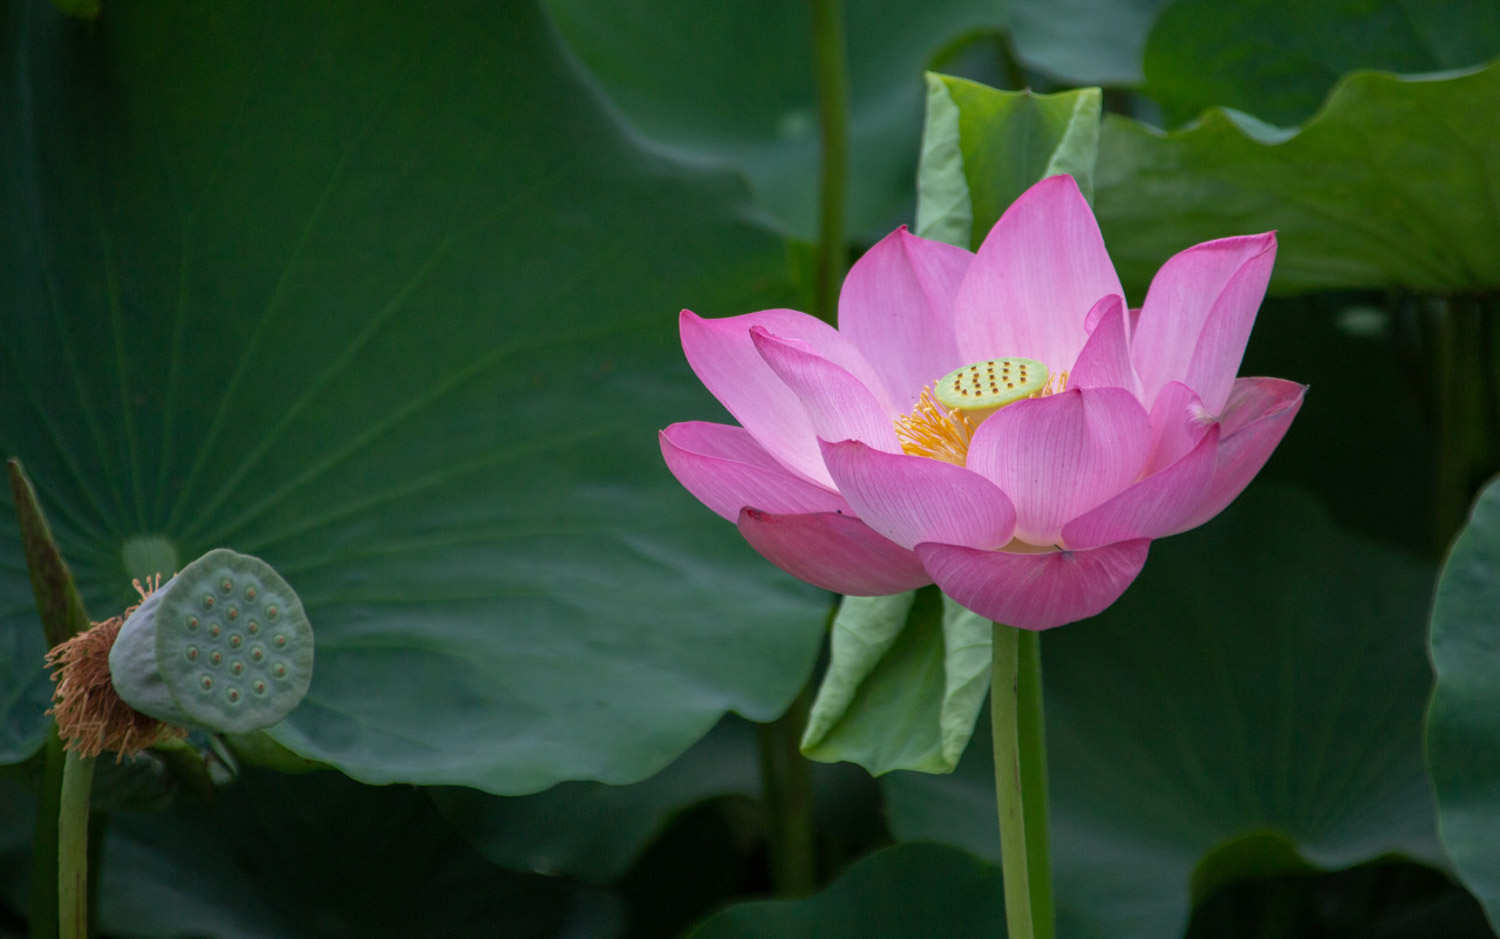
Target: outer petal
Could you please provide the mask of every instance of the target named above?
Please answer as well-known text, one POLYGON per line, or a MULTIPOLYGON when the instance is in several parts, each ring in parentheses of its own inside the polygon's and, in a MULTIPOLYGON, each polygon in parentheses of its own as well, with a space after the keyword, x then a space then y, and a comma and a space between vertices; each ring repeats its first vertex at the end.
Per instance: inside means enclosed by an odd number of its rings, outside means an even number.
POLYGON ((1146 474, 1154 473, 1178 460, 1192 449, 1215 420, 1204 408, 1196 393, 1180 382, 1173 381, 1162 388, 1151 410, 1152 444, 1146 467, 1146 474))
POLYGON ((1151 442, 1148 415, 1128 391, 1117 388, 1070 389, 1047 398, 1024 400, 1003 408, 979 426, 970 445, 967 466, 994 482, 1009 495, 1017 510, 1016 537, 1033 545, 1052 545, 1059 541, 1063 524, 1112 497, 1136 479, 1144 466, 1151 442))
POLYGON ((917 555, 944 593, 970 610, 995 621, 1021 628, 1041 630, 1079 620, 1100 613, 1119 597, 1144 567, 1150 541, 1140 538, 1085 551, 1052 551, 1035 554, 1009 553, 930 543, 916 546, 917 555))
POLYGON ((847 499, 859 518, 880 534, 908 549, 921 542, 936 541, 979 548, 999 548, 1011 540, 1015 525, 1015 511, 1008 496, 990 481, 968 469, 936 460, 876 450, 854 441, 821 444, 826 464, 843 497, 847 499))
POLYGON ((674 423, 659 434, 661 450, 669 469, 684 487, 715 513, 733 522, 738 520, 740 510, 747 506, 774 513, 801 513, 841 511, 853 514, 845 500, 836 493, 792 473, 775 460, 742 427, 704 422, 674 423))
POLYGON ((1179 531, 1201 502, 1214 473, 1219 441, 1219 427, 1213 426, 1205 433, 1197 446, 1186 455, 1165 469, 1133 484, 1118 495, 1063 526, 1063 541, 1069 548, 1084 549, 1140 538, 1154 539, 1179 531))
POLYGON ((876 393, 848 371, 799 345, 781 339, 756 326, 750 331, 756 349, 775 374, 798 396, 818 437, 832 440, 855 439, 887 451, 900 451, 900 445, 893 426, 891 409, 876 393))
POLYGON ((1168 381, 1181 380, 1198 393, 1210 411, 1216 411, 1224 404, 1270 276, 1276 250, 1275 232, 1209 241, 1184 250, 1167 261, 1154 277, 1143 306, 1138 328, 1132 338, 1132 351, 1148 404, 1154 401, 1158 392, 1168 381))
POLYGON ((1140 386, 1131 361, 1126 329, 1125 306, 1122 297, 1111 295, 1100 299, 1089 312, 1087 319, 1094 323, 1083 349, 1069 372, 1067 388, 1112 387, 1124 388, 1140 399, 1140 386))
POLYGON ((974 256, 966 250, 913 235, 903 226, 877 243, 852 266, 844 282, 839 301, 839 330, 859 349, 883 379, 896 408, 904 412, 912 409, 922 388, 963 363, 959 359, 953 324, 953 302, 960 282, 974 256))
POLYGON ((1221 437, 1213 477, 1195 509, 1175 531, 1185 531, 1203 524, 1227 507, 1249 483, 1264 465, 1286 432, 1301 406, 1307 389, 1298 383, 1272 378, 1244 378, 1236 381, 1221 420, 1221 437))
POLYGON ((704 319, 684 309, 679 319, 684 352, 692 369, 707 388, 775 459, 810 479, 831 486, 817 446, 816 434, 799 398, 774 373, 756 350, 750 335, 751 327, 762 326, 785 340, 794 341, 851 372, 877 381, 873 371, 849 342, 824 322, 796 311, 780 309, 716 319, 704 319))
POLYGON ((762 555, 782 569, 807 582, 835 592, 856 595, 883 595, 907 591, 932 582, 914 554, 877 534, 857 518, 836 513, 779 515, 748 508, 741 511, 737 525, 745 538, 762 555))
POLYGON ((1055 373, 1069 367, 1085 344, 1085 319, 1091 307, 1104 295, 1124 295, 1091 209, 1070 176, 1052 176, 1033 185, 1009 207, 983 242, 959 289, 955 304, 955 326, 960 354, 965 362, 1018 355, 1039 360, 1055 373))

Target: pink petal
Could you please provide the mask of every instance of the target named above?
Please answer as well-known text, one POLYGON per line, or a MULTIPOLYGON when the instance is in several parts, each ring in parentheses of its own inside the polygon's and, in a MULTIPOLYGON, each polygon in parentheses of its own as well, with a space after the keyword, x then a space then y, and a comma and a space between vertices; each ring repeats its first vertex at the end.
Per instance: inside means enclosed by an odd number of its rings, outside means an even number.
POLYGON ((1202 438, 1199 444, 1185 456, 1163 470, 1135 483, 1113 498, 1063 526, 1063 541, 1069 548, 1084 549, 1140 538, 1153 539, 1177 532, 1201 502, 1214 473, 1220 430, 1214 425, 1202 438))
POLYGON ((1088 319, 1094 324, 1082 351, 1070 370, 1067 384, 1068 388, 1113 387, 1125 388, 1139 399, 1139 382, 1131 362, 1126 330, 1125 308, 1123 299, 1115 294, 1100 299, 1089 312, 1088 319))
POLYGON ((778 567, 807 582, 838 593, 867 596, 900 593, 932 582, 914 554, 877 534, 857 518, 836 513, 779 515, 746 508, 740 513, 738 528, 751 546, 778 567))
POLYGON ((853 514, 844 498, 789 471, 774 459, 741 427, 697 421, 672 424, 659 434, 661 450, 669 469, 683 486, 710 509, 730 521, 737 521, 741 508, 749 507, 780 514, 843 511, 853 514))
POLYGON ((1306 387, 1295 382, 1271 378, 1243 378, 1235 382, 1221 420, 1221 434, 1214 475, 1192 513, 1175 531, 1185 531, 1203 524, 1227 507, 1244 489, 1264 465, 1286 432, 1303 403, 1306 387))
POLYGON ((961 365, 954 336, 952 304, 960 282, 974 256, 966 250, 913 235, 903 226, 874 245, 850 268, 839 298, 839 330, 858 348, 882 378, 896 408, 904 413, 912 409, 922 388, 961 365))
POLYGON ((891 407, 870 388, 847 370, 798 344, 784 340, 759 327, 753 327, 751 334, 755 347, 769 368, 798 396, 818 437, 829 440, 855 439, 888 451, 900 451, 900 445, 895 433, 891 407))
POLYGON ((822 444, 825 462, 842 496, 848 500, 856 515, 877 532, 906 549, 928 540, 980 548, 997 548, 1011 541, 1016 514, 1009 498, 990 481, 965 468, 927 458, 879 451, 854 441, 822 444))
POLYGON ((691 368, 704 385, 766 450, 782 464, 816 482, 831 486, 817 446, 816 434, 798 396, 775 375, 756 350, 750 335, 750 328, 760 326, 787 340, 803 342, 806 347, 854 372, 874 374, 848 340, 820 320, 792 310, 779 309, 708 320, 684 309, 680 317, 680 331, 685 354, 691 368))
POLYGON ((1071 176, 1053 176, 1034 184, 1009 207, 983 242, 959 289, 955 306, 955 327, 960 355, 965 362, 1017 356, 1041 360, 1054 373, 1070 367, 1086 342, 1085 321, 1091 307, 1104 295, 1124 295, 1093 214, 1071 176))
POLYGON ((1151 438, 1148 416, 1130 392, 1118 388, 1071 389, 1049 397, 1021 401, 1001 409, 979 426, 970 445, 967 466, 996 483, 1011 499, 1017 511, 1016 537, 1035 546, 1058 544, 1063 524, 1115 495, 1136 479, 1145 464, 1151 438))
POLYGON ((1179 379, 1197 392, 1211 412, 1219 410, 1227 396, 1267 284, 1276 253, 1275 232, 1210 241, 1188 248, 1169 259, 1154 276, 1142 310, 1139 325, 1132 338, 1132 352, 1144 389, 1144 400, 1151 403, 1165 383, 1179 379))
POLYGON ((1160 390, 1151 411, 1152 447, 1145 466, 1148 475, 1176 462, 1195 446, 1215 420, 1203 407, 1196 393, 1180 382, 1170 382, 1160 390))
POLYGON ((1150 541, 1140 538, 1090 550, 1049 551, 1042 553, 1012 553, 930 543, 917 545, 916 554, 943 592, 961 605, 996 622, 1032 630, 1047 629, 1089 617, 1103 611, 1121 595, 1144 566, 1150 541))

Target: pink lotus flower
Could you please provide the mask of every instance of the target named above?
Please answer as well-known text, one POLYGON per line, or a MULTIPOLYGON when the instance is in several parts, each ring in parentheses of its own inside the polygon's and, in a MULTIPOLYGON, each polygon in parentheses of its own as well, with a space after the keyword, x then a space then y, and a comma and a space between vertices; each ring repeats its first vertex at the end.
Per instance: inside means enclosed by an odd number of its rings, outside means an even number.
POLYGON ((733 522, 756 550, 789 573, 828 590, 855 595, 890 594, 934 582, 958 603, 990 619, 1021 628, 1046 629, 1098 613, 1118 598, 1143 567, 1151 540, 1198 527, 1225 508, 1262 467, 1301 407, 1305 386, 1274 378, 1235 378, 1277 249, 1274 232, 1201 243, 1174 256, 1157 272, 1140 310, 1129 310, 1093 214, 1070 176, 1053 176, 1032 186, 1003 215, 976 254, 896 230, 854 264, 841 290, 837 330, 803 313, 781 308, 714 320, 682 311, 681 337, 688 364, 742 426, 693 421, 674 424, 659 434, 664 459, 679 481, 709 508, 733 522))

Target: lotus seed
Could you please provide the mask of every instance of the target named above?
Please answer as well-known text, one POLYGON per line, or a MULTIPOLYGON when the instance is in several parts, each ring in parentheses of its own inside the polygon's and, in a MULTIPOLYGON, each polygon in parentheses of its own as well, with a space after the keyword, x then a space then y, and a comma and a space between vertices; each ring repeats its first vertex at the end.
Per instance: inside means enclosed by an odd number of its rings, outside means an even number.
POLYGON ((210 690, 213 685, 212 678, 205 674, 201 679, 201 685, 204 690, 210 690))
POLYGON ((236 703, 239 699, 240 695, 237 689, 232 688, 228 690, 226 697, 232 703, 236 703))
POLYGON ((216 623, 212 623, 209 628, 210 636, 217 637, 220 635, 221 629, 220 625, 216 623))
POLYGON ((242 642, 242 636, 235 634, 229 637, 229 643, 231 647, 238 648, 242 642))
POLYGON ((241 675, 245 667, 242 661, 235 661, 231 666, 231 672, 236 675, 241 675))
POLYGON ((267 608, 267 612, 268 618, 275 619, 278 615, 278 606, 273 605, 267 608))
POLYGON ((247 630, 251 635, 258 634, 260 628, 258 622, 251 620, 248 625, 247 630))
POLYGON ((227 594, 231 592, 233 588, 232 580, 226 578, 220 583, 220 588, 223 593, 227 594))
POLYGON ((202 602, 205 609, 213 608, 216 599, 211 595, 205 595, 202 602))
POLYGON ((279 648, 284 648, 288 642, 284 635, 279 634, 274 637, 274 644, 279 648))
POLYGON ((254 661, 259 662, 264 658, 264 650, 258 646, 251 649, 251 656, 254 661))
POLYGON ((196 631, 199 627, 199 619, 196 617, 190 617, 187 624, 189 631, 196 631))
POLYGON ((252 602, 255 600, 257 593, 255 587, 251 586, 246 588, 244 595, 247 602, 252 602))
POLYGON ((256 694, 264 694, 266 690, 266 683, 262 680, 256 680, 252 686, 256 694))
POLYGON ((199 651, 196 646, 190 646, 186 651, 186 656, 189 661, 194 661, 198 657, 199 651))
POLYGON ((232 606, 227 613, 227 617, 230 619, 235 619, 238 617, 239 613, 238 609, 232 606))
POLYGON ((273 668, 273 675, 277 678, 284 678, 287 671, 284 664, 278 663, 273 668))
POLYGON ((220 652, 214 650, 209 657, 210 663, 215 666, 221 664, 222 660, 222 656, 220 652))

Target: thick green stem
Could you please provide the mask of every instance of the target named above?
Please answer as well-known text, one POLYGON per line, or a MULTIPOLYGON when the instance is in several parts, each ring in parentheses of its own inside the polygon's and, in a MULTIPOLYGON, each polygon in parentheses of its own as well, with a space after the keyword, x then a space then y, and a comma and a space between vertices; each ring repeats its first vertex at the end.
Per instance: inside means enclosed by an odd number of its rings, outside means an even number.
POLYGON ((1048 836, 1044 721, 1043 717, 1039 634, 995 623, 993 627, 991 710, 996 799, 999 822, 1008 934, 1011 939, 1054 939, 1054 917, 1048 836))
POLYGON ((758 727, 763 788, 770 821, 769 853, 773 885, 778 896, 792 897, 810 894, 816 887, 816 860, 813 827, 813 807, 810 764, 800 753, 799 744, 810 708, 811 685, 802 690, 780 719, 758 727))
POLYGON ((59 934, 57 879, 59 856, 58 826, 54 822, 59 818, 62 781, 66 755, 55 725, 51 723, 45 744, 42 781, 38 795, 38 821, 34 835, 29 935, 34 939, 55 939, 59 934))
POLYGON ((848 73, 842 0, 811 0, 815 71, 818 94, 821 140, 820 207, 815 286, 814 314, 832 324, 836 319, 838 296, 843 275, 846 249, 844 228, 845 196, 848 155, 848 114, 849 100, 848 73))
POLYGON ((57 870, 59 939, 86 939, 88 928, 88 876, 90 796, 94 769, 94 758, 80 757, 75 751, 68 751, 65 759, 58 816, 58 865, 57 870))

